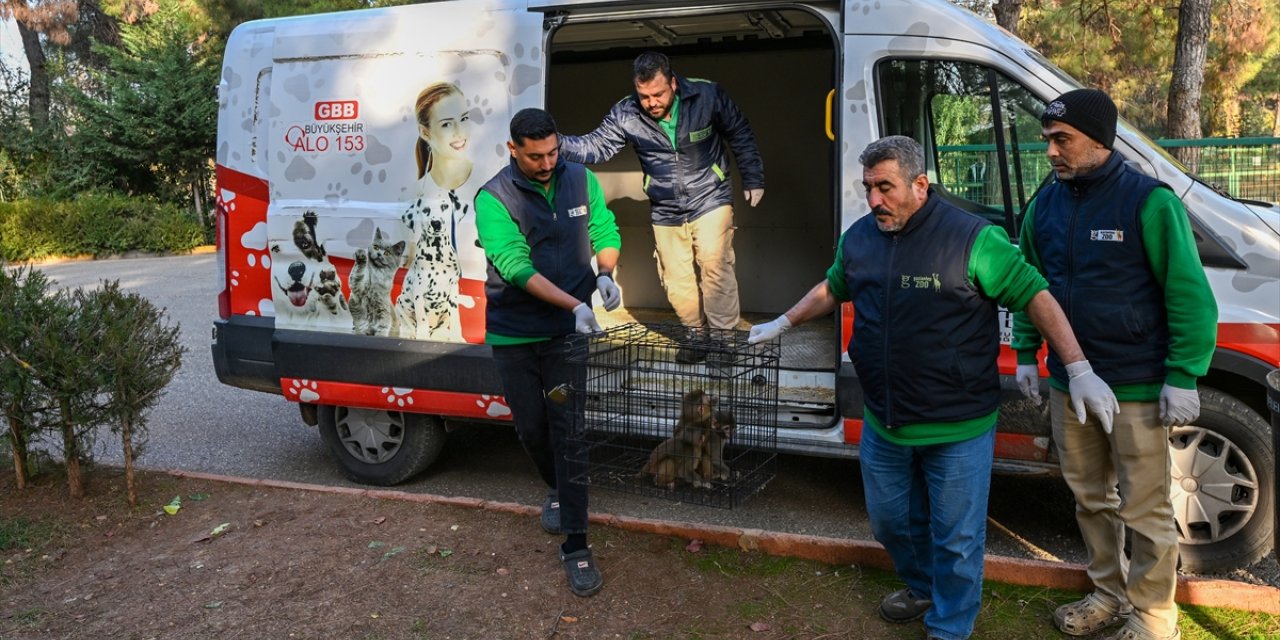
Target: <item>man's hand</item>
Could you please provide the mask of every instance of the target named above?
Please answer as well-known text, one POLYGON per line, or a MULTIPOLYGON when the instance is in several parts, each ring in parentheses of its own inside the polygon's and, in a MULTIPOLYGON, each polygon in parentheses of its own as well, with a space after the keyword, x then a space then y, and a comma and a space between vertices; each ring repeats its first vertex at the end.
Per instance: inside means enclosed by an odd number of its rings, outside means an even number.
POLYGON ((575 330, 579 333, 593 333, 603 331, 596 320, 593 310, 585 303, 581 303, 572 309, 575 320, 575 330))
POLYGON ((1039 367, 1035 364, 1018 364, 1016 371, 1016 380, 1019 388, 1025 397, 1029 399, 1038 407, 1041 402, 1041 396, 1039 390, 1039 367))
POLYGON ((611 275, 603 274, 597 277, 597 288, 601 296, 604 308, 608 311, 613 311, 620 305, 621 299, 621 293, 611 275))
POLYGON ((764 188, 756 188, 744 190, 744 198, 751 207, 756 207, 763 197, 764 193, 764 188))
POLYGON ((1162 421, 1165 427, 1178 427, 1188 425, 1198 417, 1200 412, 1200 401, 1198 391, 1194 389, 1189 390, 1171 386, 1166 383, 1162 388, 1159 398, 1159 408, 1162 421))
POLYGON ((1119 413, 1118 401, 1109 386, 1093 372, 1088 360, 1081 360, 1066 365, 1066 370, 1069 377, 1069 394, 1079 422, 1083 424, 1087 416, 1086 408, 1096 415, 1105 433, 1111 434, 1113 417, 1119 413))
POLYGON ((748 344, 755 344, 765 341, 775 339, 793 326, 785 314, 772 321, 752 326, 749 333, 748 344))

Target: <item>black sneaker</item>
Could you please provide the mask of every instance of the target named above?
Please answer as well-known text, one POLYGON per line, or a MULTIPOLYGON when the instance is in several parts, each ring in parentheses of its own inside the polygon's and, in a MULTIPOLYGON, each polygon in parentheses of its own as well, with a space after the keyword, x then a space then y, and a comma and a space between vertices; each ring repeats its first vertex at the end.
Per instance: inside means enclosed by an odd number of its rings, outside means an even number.
POLYGON ((567 577, 570 589, 576 596, 585 597, 593 595, 600 590, 603 584, 603 578, 593 558, 591 550, 587 548, 568 554, 561 553, 560 557, 567 577))
POLYGON ((541 510, 540 523, 542 527, 547 533, 554 534, 560 533, 560 504, 558 501, 558 494, 555 490, 548 493, 541 510))
POLYGON ((932 601, 927 598, 921 598, 914 595, 908 587, 890 594, 882 599, 879 608, 879 615, 886 621, 899 624, 913 621, 925 615, 932 605, 932 601))

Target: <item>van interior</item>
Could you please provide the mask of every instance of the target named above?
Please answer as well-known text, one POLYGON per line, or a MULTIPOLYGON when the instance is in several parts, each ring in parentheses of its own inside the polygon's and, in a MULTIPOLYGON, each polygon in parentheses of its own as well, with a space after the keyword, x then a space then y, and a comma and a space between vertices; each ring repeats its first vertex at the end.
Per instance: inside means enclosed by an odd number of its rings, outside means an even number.
MULTIPOLYGON (((736 193, 734 246, 743 318, 751 324, 770 320, 787 309, 823 277, 832 260, 840 223, 834 186, 838 165, 838 146, 828 135, 826 105, 838 72, 835 34, 818 14, 801 8, 682 12, 670 9, 571 15, 550 33, 547 104, 561 131, 582 135, 595 129, 615 102, 632 92, 632 62, 642 51, 655 50, 669 55, 675 74, 718 81, 751 123, 765 166, 765 196, 757 208, 750 208, 742 201, 740 176, 732 172, 736 193)), ((657 277, 648 202, 641 189, 642 175, 635 153, 628 147, 607 163, 594 166, 621 230, 624 245, 617 275, 624 294, 625 314, 636 321, 678 323, 657 277)), ((832 373, 842 350, 837 322, 831 317, 810 322, 786 334, 781 364, 782 370, 832 373)), ((833 385, 827 383, 817 395, 782 388, 783 402, 792 401, 790 425, 809 427, 828 425, 835 419, 833 385)))

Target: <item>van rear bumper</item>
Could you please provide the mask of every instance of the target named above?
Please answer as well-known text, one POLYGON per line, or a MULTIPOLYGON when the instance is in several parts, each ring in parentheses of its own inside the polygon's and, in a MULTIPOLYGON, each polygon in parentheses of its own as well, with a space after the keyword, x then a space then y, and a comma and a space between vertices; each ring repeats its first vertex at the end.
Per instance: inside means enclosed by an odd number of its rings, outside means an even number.
POLYGON ((235 316, 228 320, 215 320, 213 330, 212 356, 218 379, 225 384, 247 389, 280 394, 280 378, 295 378, 425 390, 502 395, 502 385, 489 347, 485 345, 442 343, 373 336, 362 336, 322 331, 276 329, 272 318, 235 316))

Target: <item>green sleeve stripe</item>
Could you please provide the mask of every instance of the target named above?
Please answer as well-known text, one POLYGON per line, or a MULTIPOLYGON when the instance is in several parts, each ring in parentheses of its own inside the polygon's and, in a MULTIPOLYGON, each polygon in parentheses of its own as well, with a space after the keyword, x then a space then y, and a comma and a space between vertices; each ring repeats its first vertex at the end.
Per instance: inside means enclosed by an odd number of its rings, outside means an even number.
POLYGON ((826 276, 828 287, 835 298, 840 301, 849 301, 850 298, 843 268, 843 259, 842 255, 844 238, 848 231, 847 229, 838 239, 834 261, 832 265, 828 270, 826 276))
POLYGON ((1169 189, 1157 188, 1147 198, 1139 214, 1143 232, 1143 243, 1149 265, 1157 282, 1163 287, 1170 340, 1166 362, 1166 383, 1180 388, 1195 389, 1195 379, 1207 373, 1216 345, 1218 310, 1196 247, 1187 213, 1180 199, 1169 189))
POLYGON ((1022 311, 1035 295, 1048 288, 1048 283, 1041 274, 1025 262, 1022 255, 1012 243, 1002 227, 989 225, 980 232, 971 250, 969 271, 971 279, 985 295, 993 299, 1012 312, 1022 311))
POLYGON ((598 253, 605 248, 621 249, 621 241, 615 215, 607 206, 606 197, 596 175, 589 168, 586 172, 588 188, 589 208, 588 234, 593 248, 593 252, 598 253))
POLYGON ((487 257, 504 279, 522 288, 536 271, 531 260, 531 251, 518 226, 505 207, 497 198, 487 191, 479 190, 475 199, 477 234, 487 257))
MULTIPOLYGON (((1038 360, 1037 354, 1043 342, 1043 338, 1025 312, 1017 312, 1013 317, 1011 348, 1016 351, 1019 364, 1035 364, 1038 360)), ((1025 261, 1043 276, 1043 272, 1034 241, 1034 221, 1035 201, 1033 200, 1028 206, 1021 223, 1019 248, 1025 261)))

